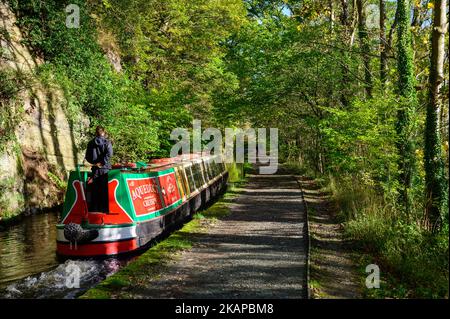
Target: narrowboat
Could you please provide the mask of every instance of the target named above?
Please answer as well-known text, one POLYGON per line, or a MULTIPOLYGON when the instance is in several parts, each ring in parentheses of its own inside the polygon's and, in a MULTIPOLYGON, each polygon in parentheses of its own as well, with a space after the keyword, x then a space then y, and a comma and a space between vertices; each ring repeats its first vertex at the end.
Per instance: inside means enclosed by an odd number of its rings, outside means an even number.
POLYGON ((90 211, 90 202, 97 191, 86 187, 91 172, 78 169, 70 172, 63 208, 57 228, 57 254, 61 257, 74 258, 111 256, 134 252, 147 247, 151 240, 173 225, 181 223, 225 190, 229 173, 219 156, 202 156, 197 153, 183 156, 153 160, 149 163, 136 163, 124 165, 114 165, 107 175, 107 205, 104 211, 90 211))

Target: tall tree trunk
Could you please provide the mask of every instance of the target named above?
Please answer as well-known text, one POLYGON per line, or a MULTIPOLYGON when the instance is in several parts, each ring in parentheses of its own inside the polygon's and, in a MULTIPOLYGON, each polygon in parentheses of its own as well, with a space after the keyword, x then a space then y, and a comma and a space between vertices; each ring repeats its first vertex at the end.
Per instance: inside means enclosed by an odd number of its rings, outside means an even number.
POLYGON ((361 53, 364 67, 365 81, 364 85, 367 96, 370 98, 372 97, 372 78, 370 64, 370 46, 367 27, 366 24, 366 19, 363 6, 363 0, 357 0, 356 3, 357 7, 358 19, 358 35, 360 43, 361 53))
POLYGON ((385 0, 379 0, 380 15, 380 19, 379 23, 380 31, 380 80, 383 90, 385 87, 387 76, 387 51, 386 28, 385 24, 386 18, 386 11, 385 0))
MULTIPOLYGON (((349 100, 347 96, 348 91, 349 79, 349 69, 347 61, 348 61, 348 55, 345 51, 343 52, 344 60, 342 67, 342 88, 341 93, 340 100, 344 107, 347 107, 349 104, 349 100)), ((341 23, 344 28, 344 41, 343 41, 345 45, 350 45, 350 26, 349 15, 348 0, 341 0, 342 12, 340 18, 341 23)))
POLYGON ((425 164, 426 198, 427 202, 426 209, 426 213, 430 227, 434 231, 440 229, 442 217, 446 210, 446 204, 448 196, 446 190, 444 167, 444 162, 442 156, 441 143, 441 139, 439 127, 439 113, 441 106, 441 98, 440 98, 444 76, 445 37, 447 20, 446 13, 446 0, 435 0, 434 5, 434 21, 432 34, 431 63, 429 81, 429 101, 427 106, 425 134, 425 164))
POLYGON ((333 0, 329 0, 330 18, 330 33, 333 34, 334 32, 335 15, 334 6, 333 0))
POLYGON ((413 66, 413 56, 411 43, 410 16, 410 4, 409 0, 397 0, 397 29, 398 71, 399 75, 398 86, 398 90, 401 97, 401 104, 397 114, 396 133, 397 131, 397 146, 399 154, 399 160, 398 164, 399 172, 399 182, 400 186, 399 193, 399 203, 404 212, 409 216, 411 197, 410 191, 412 183, 415 164, 414 143, 412 139, 413 122, 412 119, 417 102, 415 87, 415 82, 413 66))
POLYGON ((342 9, 342 13, 340 18, 341 20, 342 26, 343 24, 346 28, 348 25, 349 19, 349 15, 348 0, 341 0, 342 9))

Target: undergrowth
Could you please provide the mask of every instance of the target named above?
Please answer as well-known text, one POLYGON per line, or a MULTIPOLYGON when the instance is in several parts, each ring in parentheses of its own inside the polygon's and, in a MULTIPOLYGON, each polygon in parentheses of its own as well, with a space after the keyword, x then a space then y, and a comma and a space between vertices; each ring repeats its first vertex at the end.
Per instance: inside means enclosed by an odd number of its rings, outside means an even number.
POLYGON ((339 215, 345 226, 344 230, 347 237, 352 240, 365 257, 361 260, 363 268, 370 263, 377 264, 380 268, 382 283, 380 289, 367 289, 366 293, 368 297, 383 298, 387 297, 398 298, 448 298, 449 270, 448 260, 449 256, 448 244, 449 240, 448 225, 438 234, 432 234, 423 227, 422 220, 423 216, 420 211, 408 216, 399 213, 393 206, 388 204, 383 198, 369 187, 356 182, 350 183, 332 179, 330 183, 330 189, 340 209, 339 215))

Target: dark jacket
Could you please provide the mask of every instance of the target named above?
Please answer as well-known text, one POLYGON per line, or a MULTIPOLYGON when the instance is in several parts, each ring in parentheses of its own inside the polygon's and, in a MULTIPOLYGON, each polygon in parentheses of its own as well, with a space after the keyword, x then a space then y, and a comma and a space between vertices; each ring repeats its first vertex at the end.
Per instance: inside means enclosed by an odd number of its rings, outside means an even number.
MULTIPOLYGON (((112 144, 109 140, 103 137, 98 136, 91 140, 88 144, 86 152, 85 158, 90 164, 94 165, 100 163, 102 166, 101 170, 105 170, 107 171, 111 169, 111 158, 113 154, 112 144)), ((93 167, 92 171, 96 171, 99 167, 93 167)))

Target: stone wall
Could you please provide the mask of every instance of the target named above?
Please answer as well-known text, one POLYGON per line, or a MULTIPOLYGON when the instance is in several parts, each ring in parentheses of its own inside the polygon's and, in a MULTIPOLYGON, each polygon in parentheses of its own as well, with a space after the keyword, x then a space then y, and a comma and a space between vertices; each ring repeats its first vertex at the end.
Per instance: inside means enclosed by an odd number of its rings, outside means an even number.
POLYGON ((83 160, 83 151, 80 146, 86 138, 86 134, 89 123, 87 117, 81 114, 75 119, 70 119, 66 110, 67 102, 62 91, 56 86, 42 83, 33 75, 36 68, 44 62, 33 58, 29 50, 21 43, 22 37, 21 31, 15 24, 16 18, 6 4, 0 2, 0 27, 7 36, 0 38, 2 51, 2 56, 0 60, 0 69, 11 69, 29 75, 30 81, 25 89, 19 94, 19 99, 10 107, 14 107, 21 112, 21 123, 16 127, 15 132, 16 139, 8 144, 5 151, 0 154, 0 218, 17 214, 24 211, 31 211, 42 208, 51 207, 61 203, 64 191, 61 181, 67 180, 67 173, 83 160))

